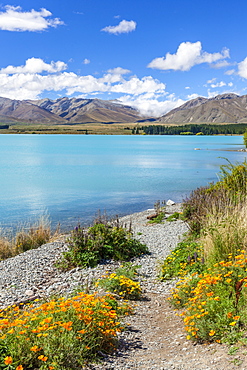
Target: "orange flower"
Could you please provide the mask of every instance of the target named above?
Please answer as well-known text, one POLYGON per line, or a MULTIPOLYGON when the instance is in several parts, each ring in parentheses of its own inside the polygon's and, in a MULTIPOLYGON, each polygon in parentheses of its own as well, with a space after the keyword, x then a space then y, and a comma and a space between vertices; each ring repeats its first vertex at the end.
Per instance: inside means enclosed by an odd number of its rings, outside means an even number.
POLYGON ((239 320, 240 318, 240 316, 234 316, 233 319, 235 320, 239 320))
POLYGON ((42 349, 37 347, 39 346, 36 345, 32 347, 31 346, 30 351, 36 352, 42 349))
POLYGON ((18 365, 16 368, 16 370, 24 370, 23 366, 22 365, 18 365))
POLYGON ((7 356, 6 358, 5 356, 4 362, 7 366, 8 365, 12 364, 13 360, 11 356, 7 356))
POLYGON ((45 362, 46 360, 47 362, 48 357, 44 356, 45 355, 41 355, 37 358, 40 360, 45 362))
POLYGON ((232 313, 230 311, 228 314, 227 312, 227 317, 230 318, 232 317, 232 313))

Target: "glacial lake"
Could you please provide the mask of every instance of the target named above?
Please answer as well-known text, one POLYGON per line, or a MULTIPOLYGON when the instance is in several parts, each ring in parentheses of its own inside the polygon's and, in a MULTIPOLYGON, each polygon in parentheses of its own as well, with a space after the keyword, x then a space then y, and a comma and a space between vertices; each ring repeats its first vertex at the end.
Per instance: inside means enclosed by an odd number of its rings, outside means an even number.
POLYGON ((90 223, 98 210, 105 211, 110 215, 123 215, 151 208, 157 200, 166 200, 171 199, 180 203, 193 189, 217 180, 220 165, 227 163, 224 158, 228 158, 232 163, 245 161, 247 153, 236 151, 243 148, 243 136, 149 136, 51 135, 0 135, 0 172, 1 176, 0 187, 1 200, 0 205, 0 226, 4 227, 35 219, 45 213, 49 213, 53 226, 60 222, 63 229, 69 229, 79 222, 86 224, 90 223))

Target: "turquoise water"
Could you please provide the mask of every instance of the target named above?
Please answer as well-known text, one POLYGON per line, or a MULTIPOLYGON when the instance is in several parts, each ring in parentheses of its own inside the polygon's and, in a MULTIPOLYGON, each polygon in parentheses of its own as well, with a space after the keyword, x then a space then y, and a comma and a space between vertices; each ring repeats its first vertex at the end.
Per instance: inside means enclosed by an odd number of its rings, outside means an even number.
POLYGON ((60 221, 63 227, 74 226, 78 221, 88 223, 99 209, 113 215, 117 214, 121 215, 150 208, 158 200, 171 199, 175 201, 181 201, 195 188, 217 180, 219 165, 224 164, 225 160, 218 157, 226 157, 233 162, 245 160, 246 153, 232 151, 243 148, 243 138, 239 136, 110 136, 88 135, 0 135, 0 172, 1 176, 0 187, 1 200, 0 205, 0 224, 4 226, 32 219, 46 212, 50 215, 53 222, 60 221), (198 147, 202 150, 193 150, 198 147))

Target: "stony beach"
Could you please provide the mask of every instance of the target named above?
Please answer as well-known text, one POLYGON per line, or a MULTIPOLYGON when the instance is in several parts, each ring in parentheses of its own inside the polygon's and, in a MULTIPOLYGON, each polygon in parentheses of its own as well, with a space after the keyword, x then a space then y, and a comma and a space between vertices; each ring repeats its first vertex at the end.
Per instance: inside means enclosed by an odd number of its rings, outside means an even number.
MULTIPOLYGON (((141 266, 139 270, 139 278, 143 292, 143 299, 136 303, 135 314, 125 319, 126 329, 119 337, 119 348, 113 355, 109 356, 102 355, 102 361, 99 365, 91 364, 86 369, 119 370, 129 369, 190 370, 196 369, 200 370, 247 369, 247 363, 243 350, 234 357, 229 355, 227 346, 215 344, 206 345, 195 345, 186 339, 186 334, 183 328, 183 321, 169 305, 166 299, 175 282, 162 282, 158 280, 159 267, 163 260, 182 238, 184 233, 188 230, 188 225, 184 221, 165 222, 161 224, 148 224, 147 216, 154 213, 153 209, 123 217, 120 221, 127 224, 131 223, 135 237, 147 245, 151 254, 134 259, 133 263, 141 266)), ((112 271, 119 266, 118 262, 107 261, 97 267, 84 269, 76 268, 67 272, 61 272, 54 265, 63 252, 67 250, 66 237, 59 240, 28 251, 17 256, 0 262, 0 308, 4 308, 10 305, 56 294, 65 295, 72 293, 77 288, 90 291, 93 287, 92 282, 99 278, 107 271, 112 271)), ((168 215, 180 210, 180 203, 166 208, 168 215)))

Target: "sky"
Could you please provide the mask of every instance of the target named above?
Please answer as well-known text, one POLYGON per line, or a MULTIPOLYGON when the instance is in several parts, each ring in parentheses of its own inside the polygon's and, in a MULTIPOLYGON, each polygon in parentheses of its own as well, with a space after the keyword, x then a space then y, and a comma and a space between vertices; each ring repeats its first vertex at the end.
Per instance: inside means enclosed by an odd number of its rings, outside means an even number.
POLYGON ((54 99, 65 97, 95 98, 109 100, 116 100, 120 103, 131 106, 139 110, 141 114, 157 117, 186 102, 199 96, 209 98, 225 93, 247 94, 247 1, 209 0, 201 2, 189 0, 56 0, 45 0, 13 0, 0 3, 0 96, 13 99, 54 99))

